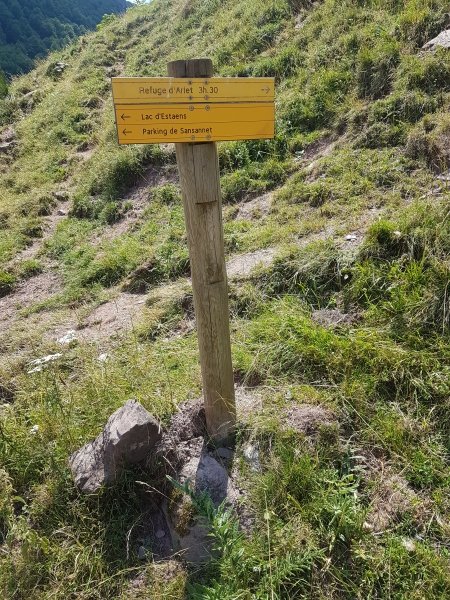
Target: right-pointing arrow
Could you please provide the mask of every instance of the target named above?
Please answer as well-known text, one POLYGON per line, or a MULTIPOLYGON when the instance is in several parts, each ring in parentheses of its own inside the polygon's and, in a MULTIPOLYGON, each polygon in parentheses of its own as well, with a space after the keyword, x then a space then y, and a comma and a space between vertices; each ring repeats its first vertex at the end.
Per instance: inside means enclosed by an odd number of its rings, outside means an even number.
POLYGON ((262 92, 263 91, 267 94, 269 93, 270 89, 271 88, 267 86, 264 88, 262 88, 262 92))

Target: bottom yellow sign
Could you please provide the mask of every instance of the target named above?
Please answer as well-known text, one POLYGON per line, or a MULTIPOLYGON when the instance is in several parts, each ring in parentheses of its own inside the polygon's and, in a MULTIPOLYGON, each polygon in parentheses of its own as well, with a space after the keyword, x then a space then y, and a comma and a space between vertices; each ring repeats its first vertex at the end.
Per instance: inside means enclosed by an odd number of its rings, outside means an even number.
POLYGON ((251 103, 199 104, 148 105, 115 105, 117 131, 119 144, 144 144, 186 142, 218 141, 255 139, 266 139, 274 137, 274 103, 251 103))

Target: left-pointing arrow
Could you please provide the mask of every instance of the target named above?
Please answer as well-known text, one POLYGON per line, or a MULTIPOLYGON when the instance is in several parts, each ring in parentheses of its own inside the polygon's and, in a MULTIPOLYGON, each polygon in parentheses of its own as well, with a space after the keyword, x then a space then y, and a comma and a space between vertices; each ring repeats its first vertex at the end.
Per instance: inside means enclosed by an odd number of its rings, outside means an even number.
POLYGON ((123 130, 123 134, 126 135, 132 133, 132 131, 127 131, 126 128, 123 130))
POLYGON ((121 117, 122 120, 126 120, 127 119, 131 117, 128 115, 122 114, 121 117))

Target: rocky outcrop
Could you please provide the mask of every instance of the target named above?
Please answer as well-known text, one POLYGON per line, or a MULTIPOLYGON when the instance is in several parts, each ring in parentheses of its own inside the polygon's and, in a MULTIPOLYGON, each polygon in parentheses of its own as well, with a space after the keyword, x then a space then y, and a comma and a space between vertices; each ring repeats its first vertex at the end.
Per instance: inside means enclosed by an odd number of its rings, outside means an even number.
POLYGON ((445 29, 447 30, 442 31, 439 35, 434 38, 426 43, 423 47, 424 50, 434 50, 439 47, 450 49, 450 29, 445 29))

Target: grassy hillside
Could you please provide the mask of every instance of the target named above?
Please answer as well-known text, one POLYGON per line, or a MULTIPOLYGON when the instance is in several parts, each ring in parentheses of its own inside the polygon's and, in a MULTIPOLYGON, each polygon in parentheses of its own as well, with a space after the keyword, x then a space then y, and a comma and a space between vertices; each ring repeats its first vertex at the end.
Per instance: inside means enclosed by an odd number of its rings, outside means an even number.
POLYGON ((13 81, 9 94, 0 104, 0 590, 7 599, 201 598, 206 599, 444 599, 450 596, 449 562, 450 234, 450 50, 422 51, 422 45, 449 25, 446 0, 181 0, 157 0, 134 8, 40 63, 34 71, 13 81), (254 527, 244 534, 237 529, 234 516, 221 511, 210 516, 218 557, 205 567, 192 569, 180 562, 142 563, 126 542, 147 508, 149 473, 129 473, 117 487, 88 498, 76 492, 67 465, 68 455, 98 434, 111 412, 133 396, 165 423, 181 402, 200 395, 200 377, 190 289, 188 256, 173 147, 117 147, 109 78, 118 75, 165 75, 168 59, 211 56, 219 76, 275 76, 277 83, 277 135, 274 141, 219 144, 232 320, 233 361, 237 380, 247 393, 262 398, 262 411, 241 415, 235 463, 244 483, 254 527), (291 415, 317 410, 329 416, 321 426, 301 427, 291 415), (249 444, 258 449, 260 468, 254 469, 244 456, 249 444), (43 366, 32 362, 49 354, 55 358, 43 366), (74 330, 70 344, 60 340, 74 330))

